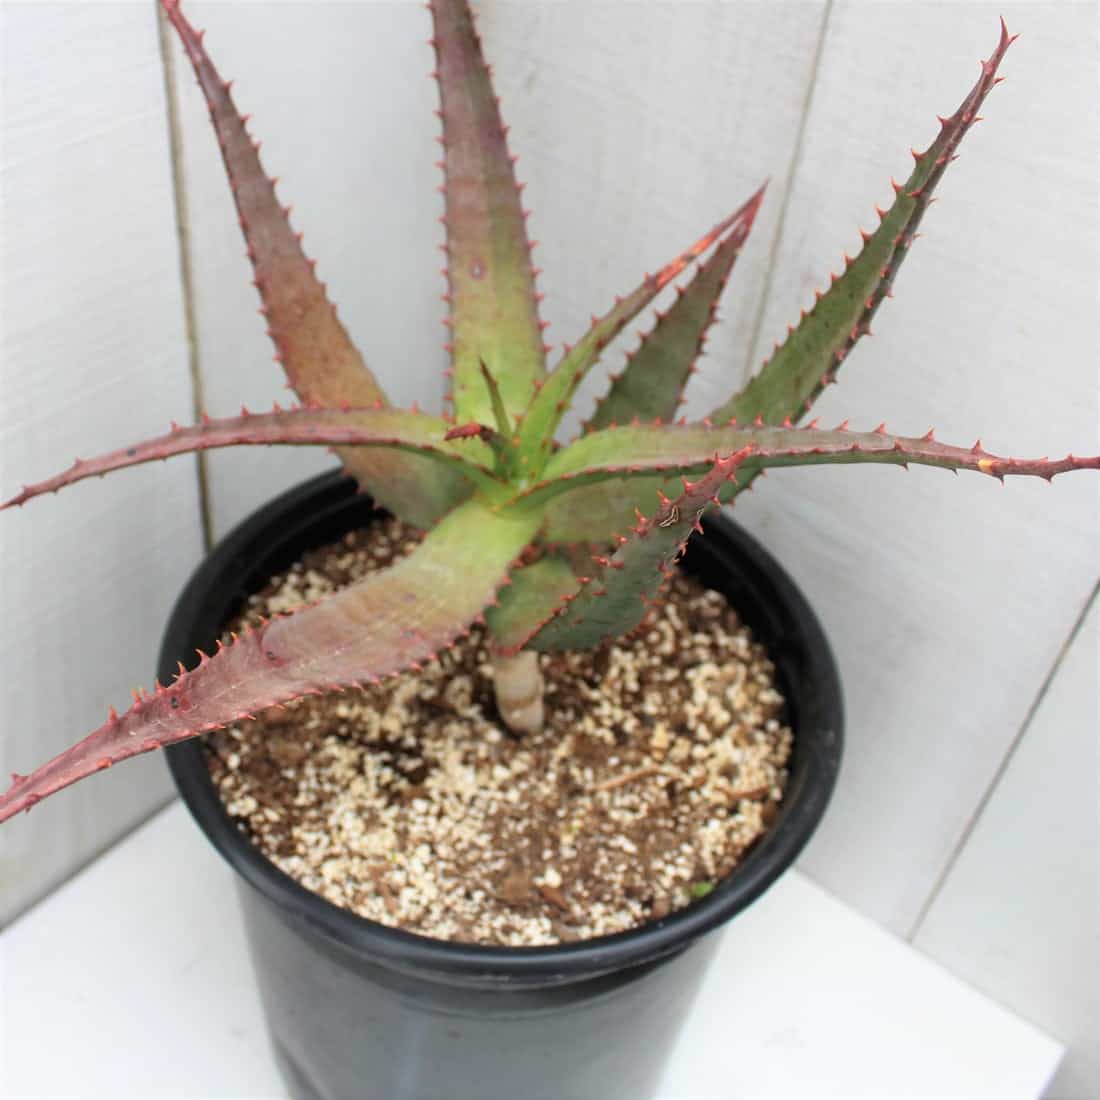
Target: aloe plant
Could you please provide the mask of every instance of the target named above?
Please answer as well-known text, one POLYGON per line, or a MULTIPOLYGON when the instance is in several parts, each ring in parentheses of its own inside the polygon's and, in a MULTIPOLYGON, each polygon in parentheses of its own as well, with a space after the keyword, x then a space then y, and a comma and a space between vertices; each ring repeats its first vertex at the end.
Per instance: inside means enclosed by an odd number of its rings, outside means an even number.
POLYGON ((207 448, 241 445, 325 445, 335 448, 349 473, 384 507, 426 533, 411 556, 302 611, 266 621, 134 701, 77 744, 25 777, 18 775, 0 801, 0 821, 98 769, 213 729, 301 695, 376 681, 430 661, 478 622, 488 627, 500 716, 518 731, 536 729, 543 721, 539 652, 590 647, 629 631, 641 621, 706 507, 735 499, 768 467, 830 463, 916 463, 989 475, 1052 476, 1100 465, 1098 457, 1020 460, 961 445, 847 427, 797 426, 886 299, 936 187, 992 87, 1012 38, 1005 29, 973 88, 922 153, 874 232, 747 386, 699 422, 672 421, 729 276, 763 199, 763 189, 614 304, 551 365, 547 360, 523 212, 501 117, 466 0, 430 0, 441 104, 451 368, 448 416, 394 408, 343 328, 288 219, 225 82, 175 0, 160 0, 193 66, 217 134, 272 340, 300 406, 203 421, 95 458, 20 491, 4 509, 122 467, 207 448), (579 384, 610 342, 669 285, 695 266, 575 440, 561 447, 554 436, 579 384))

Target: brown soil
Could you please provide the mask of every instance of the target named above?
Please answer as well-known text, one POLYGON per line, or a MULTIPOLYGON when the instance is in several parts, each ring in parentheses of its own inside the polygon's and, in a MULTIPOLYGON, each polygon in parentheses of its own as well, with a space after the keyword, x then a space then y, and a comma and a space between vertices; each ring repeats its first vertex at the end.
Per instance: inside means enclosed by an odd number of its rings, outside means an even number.
MULTIPOLYGON (((497 720, 484 633, 480 628, 423 670, 359 691, 306 699, 211 735, 207 742, 212 773, 231 814, 273 862, 312 891, 367 918, 436 938, 503 945, 551 944, 620 931, 663 916, 701 896, 732 869, 774 816, 785 781, 792 734, 780 721, 784 702, 773 686, 771 664, 721 596, 677 577, 665 603, 634 635, 593 652, 543 655, 547 722, 542 734, 516 739, 497 720)), ((416 544, 396 521, 387 521, 312 553, 253 600, 244 622, 311 601, 400 556, 416 544)))

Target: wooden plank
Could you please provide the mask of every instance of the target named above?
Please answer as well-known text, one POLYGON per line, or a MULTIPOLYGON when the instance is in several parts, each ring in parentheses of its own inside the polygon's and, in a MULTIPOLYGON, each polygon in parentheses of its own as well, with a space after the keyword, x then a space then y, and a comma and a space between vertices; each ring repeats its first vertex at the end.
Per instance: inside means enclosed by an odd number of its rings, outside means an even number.
MULTIPOLYGON (((6 497, 20 483, 56 472, 75 457, 122 444, 189 415, 190 402, 161 66, 153 10, 148 4, 9 4, 4 9, 3 343, 0 358, 0 489, 6 497)), ((124 705, 133 686, 151 681, 159 635, 174 596, 202 550, 193 462, 184 460, 81 486, 0 517, 0 601, 5 619, 0 642, 2 772, 28 771, 102 721, 109 704, 124 705)), ((162 760, 146 758, 57 797, 3 829, 0 862, 0 921, 18 911, 164 802, 170 789, 162 760)))
MULTIPOLYGON (((712 344, 712 374, 699 380, 694 411, 716 402, 740 376, 811 69, 824 3, 763 7, 712 3, 675 6, 651 1, 639 4, 484 3, 477 6, 532 214, 550 341, 574 340, 594 312, 694 239, 772 174, 774 195, 762 215, 712 344)), ((280 190, 350 329, 395 400, 439 408, 442 391, 442 291, 436 134, 429 18, 419 3, 250 6, 196 0, 187 7, 244 110, 252 113, 268 171, 282 179, 280 190)), ((190 70, 175 52, 201 369, 206 399, 212 412, 268 404, 284 391, 265 336, 215 143, 190 70)), ((281 487, 333 461, 312 453, 267 452, 211 456, 214 527, 217 533, 281 487)), ((581 400, 586 406, 607 383, 594 377, 581 400)))
POLYGON ((1069 1100, 1100 1095, 1100 863, 1096 860, 1100 847, 1100 775, 1097 768, 1097 732, 1100 728, 1100 606, 1094 603, 1039 707, 914 940, 915 945, 971 983, 1021 1013, 1068 1045, 1068 1054, 1047 1096, 1052 1100, 1069 1100))
MULTIPOLYGON (((1004 756, 1095 578, 1100 525, 1095 481, 1082 476, 1053 484, 997 484, 930 471, 784 471, 737 509, 805 586, 833 639, 846 681, 850 744, 834 806, 802 866, 839 895, 899 934, 906 934, 1004 756)), ((969 443, 978 434, 992 451, 1034 454, 1097 449, 1095 294, 1098 280, 1096 40, 1093 8, 1023 4, 1005 8, 1010 28, 1025 32, 1004 63, 1008 82, 994 92, 953 169, 869 341, 859 345, 820 407, 823 422, 869 427, 883 420, 900 432, 921 433, 934 423, 941 438, 969 443)), ((889 176, 905 178, 910 143, 921 148, 935 133, 934 113, 953 110, 997 39, 996 11, 985 4, 876 4, 844 2, 833 10, 760 345, 770 345, 846 250, 858 249, 857 225, 874 223, 873 203, 890 201, 889 176)))

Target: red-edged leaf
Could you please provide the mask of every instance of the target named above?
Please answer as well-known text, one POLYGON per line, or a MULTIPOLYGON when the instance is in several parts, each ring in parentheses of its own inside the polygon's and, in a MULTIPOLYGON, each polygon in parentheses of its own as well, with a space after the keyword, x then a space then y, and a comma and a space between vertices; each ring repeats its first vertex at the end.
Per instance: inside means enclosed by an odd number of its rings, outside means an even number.
POLYGON ((520 515, 501 515, 471 499, 442 520, 408 558, 299 613, 271 620, 242 636, 153 694, 136 696, 134 706, 120 717, 112 713, 107 722, 73 747, 26 776, 17 776, 0 799, 0 822, 74 782, 122 760, 231 723, 271 705, 305 695, 377 680, 427 661, 468 629, 495 595, 511 565, 537 530, 537 521, 520 515))
POLYGON ((605 481, 629 484, 630 480, 688 474, 707 469, 716 456, 746 449, 741 475, 772 467, 869 463, 936 466, 954 471, 967 470, 1001 479, 1007 476, 1034 476, 1048 480, 1065 472, 1100 468, 1100 456, 1023 459, 999 456, 986 451, 979 442, 968 448, 941 443, 930 432, 922 437, 904 437, 888 433, 883 426, 871 432, 853 432, 844 425, 827 431, 812 424, 806 427, 752 427, 689 425, 611 427, 584 437, 556 454, 547 465, 544 478, 518 495, 517 502, 542 511, 554 497, 562 497, 561 507, 568 511, 569 503, 564 494, 605 481))
POLYGON ((717 503, 717 493, 749 455, 750 447, 712 462, 709 468, 697 482, 685 482, 681 493, 675 499, 661 498, 655 514, 648 518, 639 517, 637 524, 618 539, 619 545, 610 556, 594 558, 591 575, 578 591, 563 598, 555 614, 525 638, 515 638, 517 645, 538 650, 570 650, 591 648, 610 638, 619 636, 638 626, 703 512, 710 503, 717 503))
POLYGON ((404 467, 395 461, 387 496, 398 496, 405 492, 460 498, 468 493, 472 484, 491 491, 502 488, 492 477, 492 452, 477 438, 451 442, 456 430, 443 420, 425 413, 385 408, 363 409, 329 409, 308 407, 259 414, 243 410, 237 418, 206 418, 198 426, 174 426, 169 433, 87 460, 77 459, 66 471, 26 488, 0 505, 0 510, 20 505, 37 496, 55 491, 90 477, 101 476, 115 470, 194 451, 243 445, 339 445, 360 448, 381 448, 428 459, 430 463, 404 467), (422 485, 426 473, 438 486, 422 485))
MULTIPOLYGON (((164 11, 174 28, 191 63, 208 106, 231 187, 271 337, 288 380, 303 403, 366 408, 387 398, 354 346, 289 221, 288 210, 279 203, 273 181, 264 174, 258 150, 232 100, 229 84, 221 78, 204 47, 202 35, 183 16, 178 0, 160 0, 164 11)), ((345 466, 378 501, 415 526, 426 527, 460 500, 447 489, 463 490, 464 482, 439 481, 434 470, 413 456, 341 447, 338 452, 345 466), (401 482, 401 493, 393 490, 395 480, 401 482)))
POLYGON ((988 61, 981 62, 981 76, 952 117, 940 119, 940 133, 924 153, 914 153, 914 170, 904 185, 894 184, 896 198, 888 212, 879 211, 880 223, 874 233, 864 235, 865 244, 855 259, 845 258, 845 268, 790 333, 745 389, 709 415, 715 423, 736 419, 746 424, 758 417, 771 424, 800 418, 830 381, 857 341, 870 331, 872 317, 890 292, 896 275, 911 246, 919 224, 948 165, 956 158, 958 146, 978 116, 982 102, 999 80, 996 72, 1012 40, 1002 20, 1000 41, 988 61))
POLYGON ((503 652, 516 652, 535 628, 555 612, 565 598, 578 589, 578 575, 568 555, 563 552, 556 551, 547 553, 537 561, 514 572, 510 584, 501 589, 497 604, 486 609, 486 622, 496 647, 503 652))
POLYGON ((448 273, 452 331, 453 399, 456 420, 492 423, 492 411, 481 373, 483 362, 498 384, 505 407, 513 418, 522 412, 545 373, 543 343, 525 219, 497 103, 468 4, 463 0, 431 0, 443 130, 448 273))
MULTIPOLYGON (((626 424, 636 418, 644 422, 673 419, 696 360, 703 350, 707 331, 716 318, 718 303, 751 226, 754 208, 748 224, 738 227, 724 238, 707 261, 701 264, 689 284, 678 291, 677 298, 629 357, 625 368, 614 380, 606 396, 599 401, 592 417, 585 426, 586 433, 616 424, 626 424)), ((763 199, 764 187, 751 200, 758 206, 763 199)))
POLYGON ((728 234, 744 243, 762 199, 762 188, 747 203, 719 223, 690 247, 656 273, 646 275, 641 284, 627 297, 617 299, 612 309, 600 318, 594 318, 590 328, 576 345, 569 349, 550 374, 527 410, 520 432, 520 467, 536 477, 552 450, 554 432, 577 387, 587 372, 598 360, 605 347, 621 332, 623 328, 687 267, 728 234))

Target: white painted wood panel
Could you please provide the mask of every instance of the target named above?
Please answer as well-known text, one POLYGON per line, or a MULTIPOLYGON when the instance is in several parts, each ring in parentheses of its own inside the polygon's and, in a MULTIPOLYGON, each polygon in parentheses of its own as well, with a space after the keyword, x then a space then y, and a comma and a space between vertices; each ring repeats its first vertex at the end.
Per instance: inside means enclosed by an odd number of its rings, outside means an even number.
MULTIPOLYGON (((550 342, 576 339, 591 314, 691 242, 772 174, 774 198, 763 214, 714 339, 716 374, 695 402, 698 409, 740 377, 782 189, 791 164, 824 5, 491 3, 478 8, 532 216, 550 342)), ((281 180, 280 191, 352 333, 394 400, 439 408, 445 367, 441 264, 435 106, 429 17, 420 3, 286 3, 261 7, 197 0, 186 7, 225 76, 234 78, 234 96, 263 144, 264 167, 281 180)), ((282 394, 282 375, 272 360, 214 139, 191 72, 176 48, 174 66, 180 113, 199 352, 206 402, 211 411, 235 411, 242 401, 260 407, 282 394)), ((261 452, 210 456, 214 526, 217 534, 276 490, 333 461, 315 453, 261 452)), ((585 403, 606 384, 596 377, 585 391, 585 403)))
MULTIPOLYGON (((54 473, 73 460, 141 437, 189 415, 190 403, 161 65, 152 5, 127 3, 61 4, 38 2, 3 5, 3 337, 0 369, 0 494, 6 497, 27 481, 54 473)), ((132 688, 152 680, 159 635, 174 594, 202 551, 193 462, 184 460, 82 485, 0 517, 0 698, 0 772, 28 771, 103 721, 109 705, 124 706, 132 688)), ((0 861, 0 922, 18 911, 164 802, 170 789, 162 759, 144 758, 50 800, 2 829, 0 861)))
MULTIPOLYGON (((816 605, 835 644, 848 693, 849 745, 835 804, 801 865, 820 881, 895 932, 906 934, 992 778, 1095 580, 1100 554, 1097 480, 1079 474, 1054 483, 1008 483, 927 471, 833 469, 777 473, 736 510, 791 569, 816 605)), ((857 348, 819 408, 826 424, 847 418, 868 429, 884 418, 894 430, 920 434, 933 424, 942 438, 969 443, 979 434, 992 451, 1031 454, 1097 451, 1097 434, 1097 159, 1099 131, 1095 6, 1024 4, 1004 7, 1011 28, 1024 32, 1004 63, 1007 83, 995 90, 950 174, 870 339, 857 348)), ((890 201, 889 179, 910 171, 909 144, 922 148, 936 132, 934 113, 954 110, 997 40, 997 9, 982 4, 844 4, 834 5, 776 268, 775 289, 763 322, 761 345, 771 343, 858 239, 856 226, 874 224, 873 204, 890 201)))
POLYGON ((1082 1100, 1100 1095, 1100 730, 1100 605, 1095 602, 966 844, 915 938, 915 945, 977 987, 1021 1013, 1069 1046, 1069 1053, 1046 1095, 1052 1100, 1082 1100))

